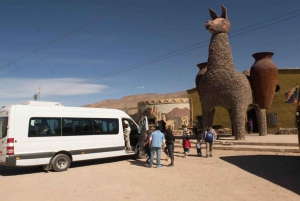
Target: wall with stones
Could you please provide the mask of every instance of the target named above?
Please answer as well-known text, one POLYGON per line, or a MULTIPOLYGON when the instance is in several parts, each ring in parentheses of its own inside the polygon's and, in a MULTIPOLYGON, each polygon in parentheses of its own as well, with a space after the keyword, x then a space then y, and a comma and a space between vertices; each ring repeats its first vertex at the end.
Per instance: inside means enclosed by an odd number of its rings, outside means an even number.
POLYGON ((286 130, 286 128, 291 128, 292 131, 295 126, 295 111, 297 104, 295 103, 285 103, 286 99, 284 93, 295 87, 297 83, 300 84, 300 69, 279 69, 278 82, 279 87, 280 85, 280 91, 276 92, 273 101, 271 108, 267 110, 268 133, 278 133, 280 129, 281 130, 286 130), (270 115, 271 113, 275 113, 277 117, 277 125, 270 125, 270 115))

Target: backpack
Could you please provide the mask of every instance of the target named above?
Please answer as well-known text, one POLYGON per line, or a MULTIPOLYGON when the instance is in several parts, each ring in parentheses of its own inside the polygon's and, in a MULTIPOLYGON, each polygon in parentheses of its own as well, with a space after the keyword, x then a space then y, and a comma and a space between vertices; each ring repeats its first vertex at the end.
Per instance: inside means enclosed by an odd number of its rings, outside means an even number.
POLYGON ((206 142, 213 142, 213 133, 211 131, 207 131, 205 139, 206 142))

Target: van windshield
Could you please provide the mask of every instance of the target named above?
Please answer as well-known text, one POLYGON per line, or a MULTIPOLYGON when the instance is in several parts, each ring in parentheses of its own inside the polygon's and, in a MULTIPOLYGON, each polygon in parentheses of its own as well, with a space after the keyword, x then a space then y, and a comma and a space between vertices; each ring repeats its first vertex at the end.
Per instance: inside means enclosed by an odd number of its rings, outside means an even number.
POLYGON ((8 121, 8 117, 1 117, 0 120, 0 139, 1 139, 7 136, 7 129, 8 121))

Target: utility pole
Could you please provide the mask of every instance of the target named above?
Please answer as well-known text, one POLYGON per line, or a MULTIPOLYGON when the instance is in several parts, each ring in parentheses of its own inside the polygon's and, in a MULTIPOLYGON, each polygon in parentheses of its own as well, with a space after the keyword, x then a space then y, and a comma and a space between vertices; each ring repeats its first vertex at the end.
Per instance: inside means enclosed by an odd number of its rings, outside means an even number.
POLYGON ((41 87, 39 87, 39 88, 33 96, 33 97, 35 101, 40 100, 40 95, 41 87))

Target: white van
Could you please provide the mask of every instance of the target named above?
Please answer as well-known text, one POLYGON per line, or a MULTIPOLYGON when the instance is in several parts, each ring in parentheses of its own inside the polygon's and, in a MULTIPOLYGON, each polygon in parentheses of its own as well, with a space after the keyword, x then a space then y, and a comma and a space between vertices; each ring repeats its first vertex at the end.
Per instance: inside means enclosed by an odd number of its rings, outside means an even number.
POLYGON ((113 109, 108 109, 77 107, 65 107, 56 102, 50 102, 31 101, 18 105, 5 106, 0 109, 0 164, 10 166, 26 166, 43 165, 45 170, 66 171, 72 161, 77 161, 119 156, 128 155, 132 155, 138 158, 142 158, 141 150, 144 139, 139 132, 139 126, 133 121, 131 117, 121 110, 113 109), (131 130, 130 137, 131 151, 126 151, 123 130, 123 122, 125 119, 129 122, 131 130))

